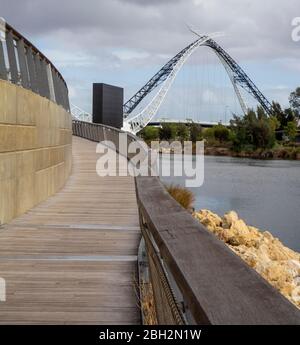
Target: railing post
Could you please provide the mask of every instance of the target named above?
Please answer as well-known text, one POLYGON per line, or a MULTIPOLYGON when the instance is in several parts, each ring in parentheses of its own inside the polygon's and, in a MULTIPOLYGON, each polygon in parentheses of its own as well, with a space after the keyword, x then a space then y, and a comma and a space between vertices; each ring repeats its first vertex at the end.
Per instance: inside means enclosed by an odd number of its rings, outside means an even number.
POLYGON ((9 64, 10 78, 13 83, 16 84, 18 83, 18 72, 16 58, 14 42, 13 35, 11 31, 9 31, 6 36, 6 43, 8 56, 9 64))
POLYGON ((43 92, 43 96, 49 99, 50 99, 50 90, 48 77, 47 72, 47 67, 46 62, 43 58, 41 61, 41 83, 43 92))
POLYGON ((19 39, 17 42, 17 48, 19 64, 21 77, 21 83, 23 87, 28 89, 29 87, 29 76, 26 61, 25 50, 24 41, 23 39, 19 39))
POLYGON ((93 124, 91 125, 92 131, 92 140, 96 142, 98 142, 97 127, 93 124))
POLYGON ((7 73, 7 69, 5 63, 4 54, 3 45, 1 39, 0 40, 0 78, 6 80, 7 80, 8 75, 7 73))
POLYGON ((41 63, 40 58, 38 54, 35 54, 34 58, 35 64, 36 75, 37 85, 38 93, 42 96, 43 96, 43 92, 41 70, 41 63))
POLYGON ((34 92, 38 93, 38 89, 37 76, 36 72, 35 59, 33 54, 32 47, 29 47, 27 50, 27 61, 29 73, 30 85, 30 89, 34 92))
POLYGON ((6 80, 8 79, 8 75, 6 66, 5 62, 4 53, 4 47, 2 42, 5 42, 6 36, 6 25, 5 21, 1 18, 0 19, 0 78, 6 80))
POLYGON ((49 64, 47 64, 46 68, 47 74, 47 76, 49 88, 50 101, 51 100, 54 102, 56 102, 54 87, 53 78, 52 74, 51 65, 49 64))

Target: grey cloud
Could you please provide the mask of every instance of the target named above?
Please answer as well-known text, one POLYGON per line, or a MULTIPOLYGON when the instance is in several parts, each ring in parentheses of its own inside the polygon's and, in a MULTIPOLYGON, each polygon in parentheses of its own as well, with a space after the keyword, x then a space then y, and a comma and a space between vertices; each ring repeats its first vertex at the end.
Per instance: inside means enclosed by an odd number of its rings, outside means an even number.
POLYGON ((172 3, 172 4, 177 3, 185 0, 123 0, 124 3, 132 3, 136 4, 140 6, 145 6, 168 5, 172 3))
MULTIPOLYGON (((34 42, 42 42, 44 46, 49 47, 49 58, 58 63, 69 80, 73 80, 74 66, 79 70, 87 71, 83 60, 86 56, 90 70, 88 77, 91 81, 93 73, 101 77, 101 72, 114 70, 116 74, 120 69, 141 68, 157 67, 196 38, 187 29, 185 23, 189 23, 201 32, 223 31, 226 35, 217 41, 238 61, 242 63, 246 60, 265 61, 276 59, 283 62, 290 61, 288 68, 292 69, 299 74, 300 45, 291 40, 291 21, 293 17, 300 16, 299 0, 282 1, 282 0, 169 0, 88 0, 84 1, 70 0, 0 0, 0 15, 6 18, 8 22, 34 42), (121 58, 126 55, 126 59, 121 58)), ((145 79, 151 76, 145 74, 145 79)))
POLYGON ((299 48, 291 39, 291 21, 299 7, 298 0, 290 0, 288 4, 278 0, 266 0, 262 2, 258 0, 247 1, 229 0, 225 1, 217 0, 156 1, 126 0, 111 0, 107 1, 91 0, 86 1, 58 0, 47 1, 41 0, 1 0, 1 7, 2 16, 6 17, 9 22, 31 37, 54 35, 67 46, 79 46, 93 51, 95 46, 104 48, 117 46, 133 49, 142 49, 153 54, 173 54, 194 38, 186 27, 184 22, 188 22, 203 32, 224 31, 227 36, 220 41, 226 43, 226 49, 233 49, 239 58, 258 56, 265 57, 294 55, 299 57, 299 48))

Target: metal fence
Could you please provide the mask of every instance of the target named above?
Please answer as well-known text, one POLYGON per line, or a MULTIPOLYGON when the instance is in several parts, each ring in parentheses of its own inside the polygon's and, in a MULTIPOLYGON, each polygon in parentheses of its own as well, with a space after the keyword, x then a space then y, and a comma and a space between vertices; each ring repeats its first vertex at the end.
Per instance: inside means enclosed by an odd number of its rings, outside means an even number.
MULTIPOLYGON (((119 134, 124 133, 123 131, 116 128, 110 126, 87 122, 73 119, 73 134, 80 137, 97 142, 106 141, 107 147, 111 143, 116 150, 121 153, 119 149, 119 134)), ((134 142, 140 141, 141 145, 139 146, 145 157, 148 155, 147 145, 142 145, 142 140, 130 133, 126 133, 127 137, 127 146, 124 153, 125 153, 127 159, 130 159, 134 154, 128 153, 128 148, 131 143, 134 142)))
POLYGON ((68 111, 70 110, 68 94, 68 89, 66 83, 59 72, 51 62, 30 42, 17 31, 2 19, 0 19, 0 79, 6 80, 30 90, 62 106, 68 111))

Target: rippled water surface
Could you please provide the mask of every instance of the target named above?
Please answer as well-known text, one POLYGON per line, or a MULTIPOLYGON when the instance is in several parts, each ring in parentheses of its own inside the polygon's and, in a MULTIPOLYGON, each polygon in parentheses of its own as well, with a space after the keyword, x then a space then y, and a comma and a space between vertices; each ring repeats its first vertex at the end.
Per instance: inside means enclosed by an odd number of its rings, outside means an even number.
MULTIPOLYGON (((295 250, 300 251, 300 228, 299 224, 300 216, 300 161, 267 160, 259 160, 224 157, 207 156, 205 159, 205 175, 203 187, 191 188, 196 198, 195 205, 196 209, 206 208, 221 215, 230 210, 236 210, 238 213, 247 223, 264 230, 268 230, 275 236, 280 238, 286 245, 295 250)), ((184 177, 161 177, 163 182, 184 185, 184 177)), ((177 165, 180 161, 178 156, 174 156, 170 159, 177 165)))

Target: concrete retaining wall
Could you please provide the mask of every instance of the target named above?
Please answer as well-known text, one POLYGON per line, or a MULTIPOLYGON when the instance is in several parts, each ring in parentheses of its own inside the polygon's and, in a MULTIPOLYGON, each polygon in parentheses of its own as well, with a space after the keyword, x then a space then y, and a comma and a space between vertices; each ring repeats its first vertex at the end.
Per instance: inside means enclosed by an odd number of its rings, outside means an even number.
POLYGON ((30 91, 6 81, 0 80, 0 224, 6 223, 31 208, 57 191, 62 187, 70 174, 72 161, 72 126, 71 115, 60 106, 30 91))

